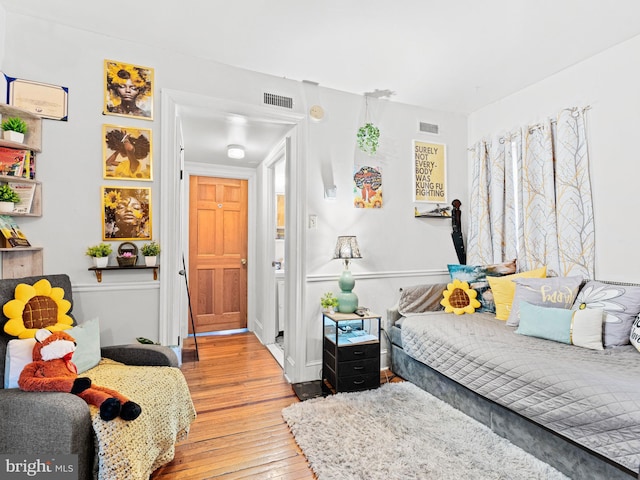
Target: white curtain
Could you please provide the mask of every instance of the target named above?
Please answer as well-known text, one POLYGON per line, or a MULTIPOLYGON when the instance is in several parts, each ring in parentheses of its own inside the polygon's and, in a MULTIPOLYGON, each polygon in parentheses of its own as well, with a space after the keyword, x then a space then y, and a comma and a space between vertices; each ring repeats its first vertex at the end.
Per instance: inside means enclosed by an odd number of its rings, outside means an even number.
POLYGON ((473 176, 471 194, 470 226, 467 244, 468 260, 470 264, 488 264, 517 259, 519 272, 547 265, 549 274, 564 276, 581 275, 585 278, 594 278, 595 251, 593 214, 589 176, 584 109, 573 108, 561 111, 556 120, 522 128, 507 135, 495 136, 477 143, 473 148, 473 176))

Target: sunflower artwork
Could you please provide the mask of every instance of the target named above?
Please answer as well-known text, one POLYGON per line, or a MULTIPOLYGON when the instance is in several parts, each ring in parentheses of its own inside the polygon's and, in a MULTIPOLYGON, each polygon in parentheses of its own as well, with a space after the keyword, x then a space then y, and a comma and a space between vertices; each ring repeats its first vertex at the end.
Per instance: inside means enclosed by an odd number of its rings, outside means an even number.
POLYGON ((36 331, 45 328, 53 332, 69 329, 73 324, 73 318, 67 314, 71 308, 71 304, 69 300, 64 299, 64 290, 59 287, 52 287, 48 280, 43 279, 31 285, 21 283, 17 285, 15 291, 13 299, 4 304, 3 313, 9 319, 4 326, 4 331, 8 334, 22 339, 34 337, 36 331))
POLYGON ((104 178, 114 178, 126 180, 134 180, 147 181, 152 180, 152 166, 151 137, 152 133, 150 129, 126 127, 111 125, 103 125, 103 164, 104 178))
POLYGON ((110 60, 104 60, 104 113, 110 115, 118 115, 149 120, 153 120, 153 79, 154 73, 152 68, 129 64, 122 62, 110 60))
POLYGON ((152 223, 151 202, 151 188, 129 188, 104 186, 102 190, 103 230, 103 240, 119 239, 126 240, 151 240, 152 223))
POLYGON ((476 299, 477 293, 474 289, 470 288, 468 283, 454 278, 453 282, 448 284, 446 289, 443 293, 444 298, 440 302, 445 308, 445 313, 453 313, 457 315, 468 313, 470 314, 475 312, 475 310, 481 306, 480 302, 476 299))

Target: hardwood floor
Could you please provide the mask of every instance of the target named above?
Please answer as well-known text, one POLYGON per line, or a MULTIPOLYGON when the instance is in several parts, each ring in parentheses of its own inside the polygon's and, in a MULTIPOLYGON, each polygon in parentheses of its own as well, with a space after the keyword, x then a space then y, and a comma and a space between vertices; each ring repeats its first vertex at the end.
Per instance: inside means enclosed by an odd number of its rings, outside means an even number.
MULTIPOLYGON (((198 416, 192 425, 188 439, 178 444, 174 460, 151 475, 151 480, 200 480, 217 478, 226 479, 311 479, 315 478, 282 417, 280 410, 298 400, 291 386, 284 377, 281 368, 269 352, 251 332, 237 335, 198 337, 200 362, 190 361, 185 354, 182 370, 187 380, 198 416)), ((191 348, 187 342, 185 349, 191 348)))
MULTIPOLYGON (((192 425, 188 439, 176 445, 175 459, 152 474, 151 480, 268 479, 293 480, 315 478, 282 417, 280 410, 298 400, 291 385, 285 380, 281 368, 266 347, 262 345, 251 332, 235 335, 198 337, 200 362, 193 361, 193 343, 186 343, 182 369, 189 386, 198 417, 192 425)), ((402 380, 398 377, 394 377, 387 371, 381 371, 381 382, 402 380)))

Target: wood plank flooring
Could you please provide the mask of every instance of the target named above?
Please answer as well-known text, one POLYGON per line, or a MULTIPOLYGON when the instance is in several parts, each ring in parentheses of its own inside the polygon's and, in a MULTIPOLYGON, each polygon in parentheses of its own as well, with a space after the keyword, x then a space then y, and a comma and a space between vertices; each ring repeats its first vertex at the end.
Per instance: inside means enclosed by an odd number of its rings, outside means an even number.
MULTIPOLYGON (((298 400, 291 386, 284 377, 281 368, 269 352, 251 332, 235 335, 198 337, 200 362, 190 361, 186 352, 182 370, 188 383, 197 413, 197 419, 192 425, 188 439, 178 444, 174 460, 152 474, 151 480, 257 479, 271 479, 292 480, 315 478, 282 417, 280 410, 298 400)), ((192 344, 187 343, 184 349, 189 349, 192 344)))
MULTIPOLYGON (((281 409, 299 401, 277 362, 252 333, 234 335, 198 337, 200 362, 193 361, 193 339, 186 342, 182 370, 188 383, 197 413, 197 418, 192 425, 188 439, 176 445, 175 459, 152 474, 150 480, 260 479, 283 480, 316 479, 281 415, 281 409)), ((402 380, 383 371, 381 375, 381 382, 402 380)))

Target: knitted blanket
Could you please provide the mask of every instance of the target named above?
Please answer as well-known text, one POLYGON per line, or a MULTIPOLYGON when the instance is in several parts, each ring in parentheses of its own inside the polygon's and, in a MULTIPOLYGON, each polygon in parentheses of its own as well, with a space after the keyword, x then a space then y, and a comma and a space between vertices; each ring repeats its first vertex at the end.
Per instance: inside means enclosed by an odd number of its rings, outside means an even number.
POLYGON ((91 378, 94 384, 115 389, 142 406, 142 414, 134 421, 125 421, 119 418, 106 422, 100 418, 98 408, 90 405, 99 469, 98 480, 126 479, 131 480, 147 480, 153 471, 172 460, 175 452, 175 442, 185 439, 196 414, 185 378, 180 370, 172 367, 144 366, 127 366, 103 357, 100 364, 81 375, 91 378))

